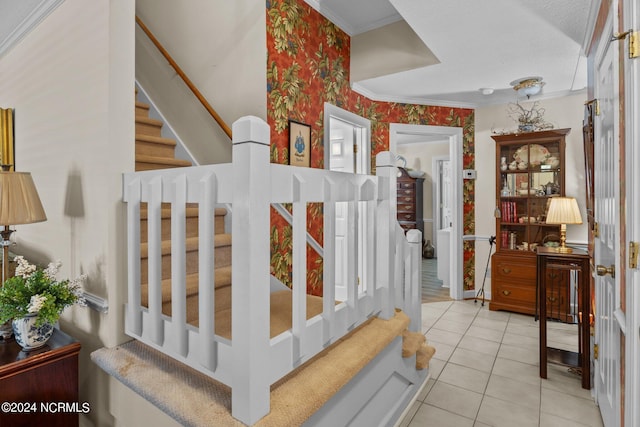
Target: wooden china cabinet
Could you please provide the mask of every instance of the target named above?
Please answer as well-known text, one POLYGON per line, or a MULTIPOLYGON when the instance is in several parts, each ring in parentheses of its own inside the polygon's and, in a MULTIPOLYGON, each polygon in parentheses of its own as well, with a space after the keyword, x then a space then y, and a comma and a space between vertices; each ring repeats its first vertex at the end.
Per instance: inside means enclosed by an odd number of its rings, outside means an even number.
POLYGON ((422 234, 424 240, 423 203, 423 186, 424 178, 415 178, 411 177, 405 168, 399 167, 397 181, 397 219, 401 227, 406 231, 413 229, 419 230, 422 234))
MULTIPOLYGON (((565 138, 571 129, 555 129, 543 131, 497 135, 492 136, 496 143, 496 205, 500 213, 496 220, 496 251, 492 258, 491 300, 490 310, 505 310, 533 315, 536 311, 536 250, 538 246, 553 247, 558 245, 560 233, 558 225, 550 225, 545 222, 548 203, 552 197, 565 196, 565 138)), ((563 311, 561 306, 570 303, 565 298, 553 302, 559 305, 558 310, 563 311)))

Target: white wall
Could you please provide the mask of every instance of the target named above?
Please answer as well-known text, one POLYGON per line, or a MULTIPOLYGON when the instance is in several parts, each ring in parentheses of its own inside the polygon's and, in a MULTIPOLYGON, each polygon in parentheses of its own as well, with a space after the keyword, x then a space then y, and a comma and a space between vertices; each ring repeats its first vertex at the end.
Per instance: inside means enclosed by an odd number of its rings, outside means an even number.
MULTIPOLYGON (((476 236, 495 236, 495 219, 493 215, 496 203, 495 190, 495 141, 490 137, 495 132, 515 131, 518 125, 507 114, 508 105, 482 107, 475 111, 475 161, 477 173, 475 203, 476 236)), ((539 106, 545 109, 544 119, 553 124, 555 128, 572 128, 566 140, 565 167, 566 165, 565 184, 566 194, 577 199, 585 223, 579 226, 567 226, 567 241, 572 242, 587 243, 586 208, 586 196, 582 129, 583 111, 586 94, 579 94, 566 97, 539 101, 539 106)), ((477 241, 476 246, 476 290, 482 284, 489 247, 487 241, 477 241)), ((526 108, 530 108, 532 102, 520 102, 526 108)), ((488 291, 490 281, 487 277, 486 288, 488 291)))
MULTIPOLYGON (((207 0, 136 0, 136 13, 169 53, 210 104, 230 127, 234 121, 245 115, 253 115, 266 120, 266 9, 264 1, 254 0, 215 1, 207 0)), ((136 77, 187 146, 199 164, 223 163, 231 161, 231 142, 168 64, 144 36, 139 36, 136 42, 136 77)))
POLYGON ((16 170, 31 172, 48 218, 46 222, 16 227, 14 251, 36 262, 45 264, 58 259, 64 263, 60 277, 72 277, 86 272, 89 276, 86 290, 109 301, 109 313, 104 315, 83 307, 68 309, 61 318, 61 328, 81 342, 80 371, 80 401, 90 403, 91 411, 84 421, 92 421, 99 425, 111 425, 106 375, 88 359, 94 349, 123 342, 123 306, 126 282, 125 234, 122 198, 122 173, 134 169, 134 150, 133 93, 134 89, 133 2, 66 0, 50 16, 0 59, 0 104, 15 109, 16 170))

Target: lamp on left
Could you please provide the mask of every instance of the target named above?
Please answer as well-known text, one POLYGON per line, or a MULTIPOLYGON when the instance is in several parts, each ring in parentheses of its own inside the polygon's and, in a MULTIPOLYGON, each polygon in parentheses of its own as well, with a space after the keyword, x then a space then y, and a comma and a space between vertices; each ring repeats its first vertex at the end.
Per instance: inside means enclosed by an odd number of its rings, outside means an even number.
MULTIPOLYGON (((0 171, 0 226, 4 226, 0 233, 1 239, 0 244, 3 250, 2 267, 2 283, 9 278, 9 248, 11 244, 10 237, 14 230, 9 229, 11 225, 20 225, 45 221, 47 218, 34 183, 31 174, 26 172, 0 171)), ((6 341, 11 335, 11 323, 8 322, 9 332, 5 330, 7 324, 0 325, 0 334, 6 341)))

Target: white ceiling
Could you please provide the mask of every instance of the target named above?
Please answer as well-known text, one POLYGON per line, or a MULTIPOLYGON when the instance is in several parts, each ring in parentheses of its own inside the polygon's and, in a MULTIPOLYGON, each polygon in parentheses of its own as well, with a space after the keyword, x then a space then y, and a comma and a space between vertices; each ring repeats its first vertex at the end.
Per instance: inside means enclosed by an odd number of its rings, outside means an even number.
POLYGON ((405 20, 439 60, 438 64, 352 83, 353 88, 373 99, 424 104, 469 107, 515 102, 516 94, 509 84, 514 80, 530 76, 542 76, 545 83, 542 93, 531 99, 556 97, 584 91, 587 83, 586 59, 582 47, 587 45, 600 0, 352 0, 305 0, 352 36, 401 19, 405 20), (490 88, 494 90, 490 95, 481 95, 480 88, 490 88))
MULTIPOLYGON (((586 59, 583 50, 591 36, 591 30, 601 0, 304 0, 352 36, 404 19, 439 60, 437 64, 351 83, 355 90, 373 99, 390 101, 475 108, 479 106, 514 102, 517 98, 509 83, 517 79, 529 76, 541 76, 546 84, 541 94, 532 99, 556 97, 583 91, 587 83, 586 59), (480 88, 490 88, 494 90, 491 95, 481 95, 480 88)), ((0 0, 0 56, 14 44, 63 0, 0 0)))

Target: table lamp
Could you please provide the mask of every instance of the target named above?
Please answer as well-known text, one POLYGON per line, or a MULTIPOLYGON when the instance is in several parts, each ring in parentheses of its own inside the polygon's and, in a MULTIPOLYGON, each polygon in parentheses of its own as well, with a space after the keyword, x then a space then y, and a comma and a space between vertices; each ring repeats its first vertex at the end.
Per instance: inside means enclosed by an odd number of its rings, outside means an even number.
POLYGON ((556 251, 560 253, 572 253, 572 249, 567 247, 566 246, 566 224, 582 224, 581 214, 575 198, 569 197, 553 197, 551 199, 546 218, 546 224, 560 224, 560 246, 556 248, 556 251))
MULTIPOLYGON (((10 225, 26 224, 45 221, 46 216, 30 173, 9 171, 0 171, 0 226, 4 226, 0 233, 1 239, 0 244, 3 250, 2 285, 9 277, 9 248, 11 244, 10 237, 14 230, 10 230, 10 225)), ((11 323, 7 321, 8 325, 0 325, 0 334, 5 340, 11 337, 11 323)))

